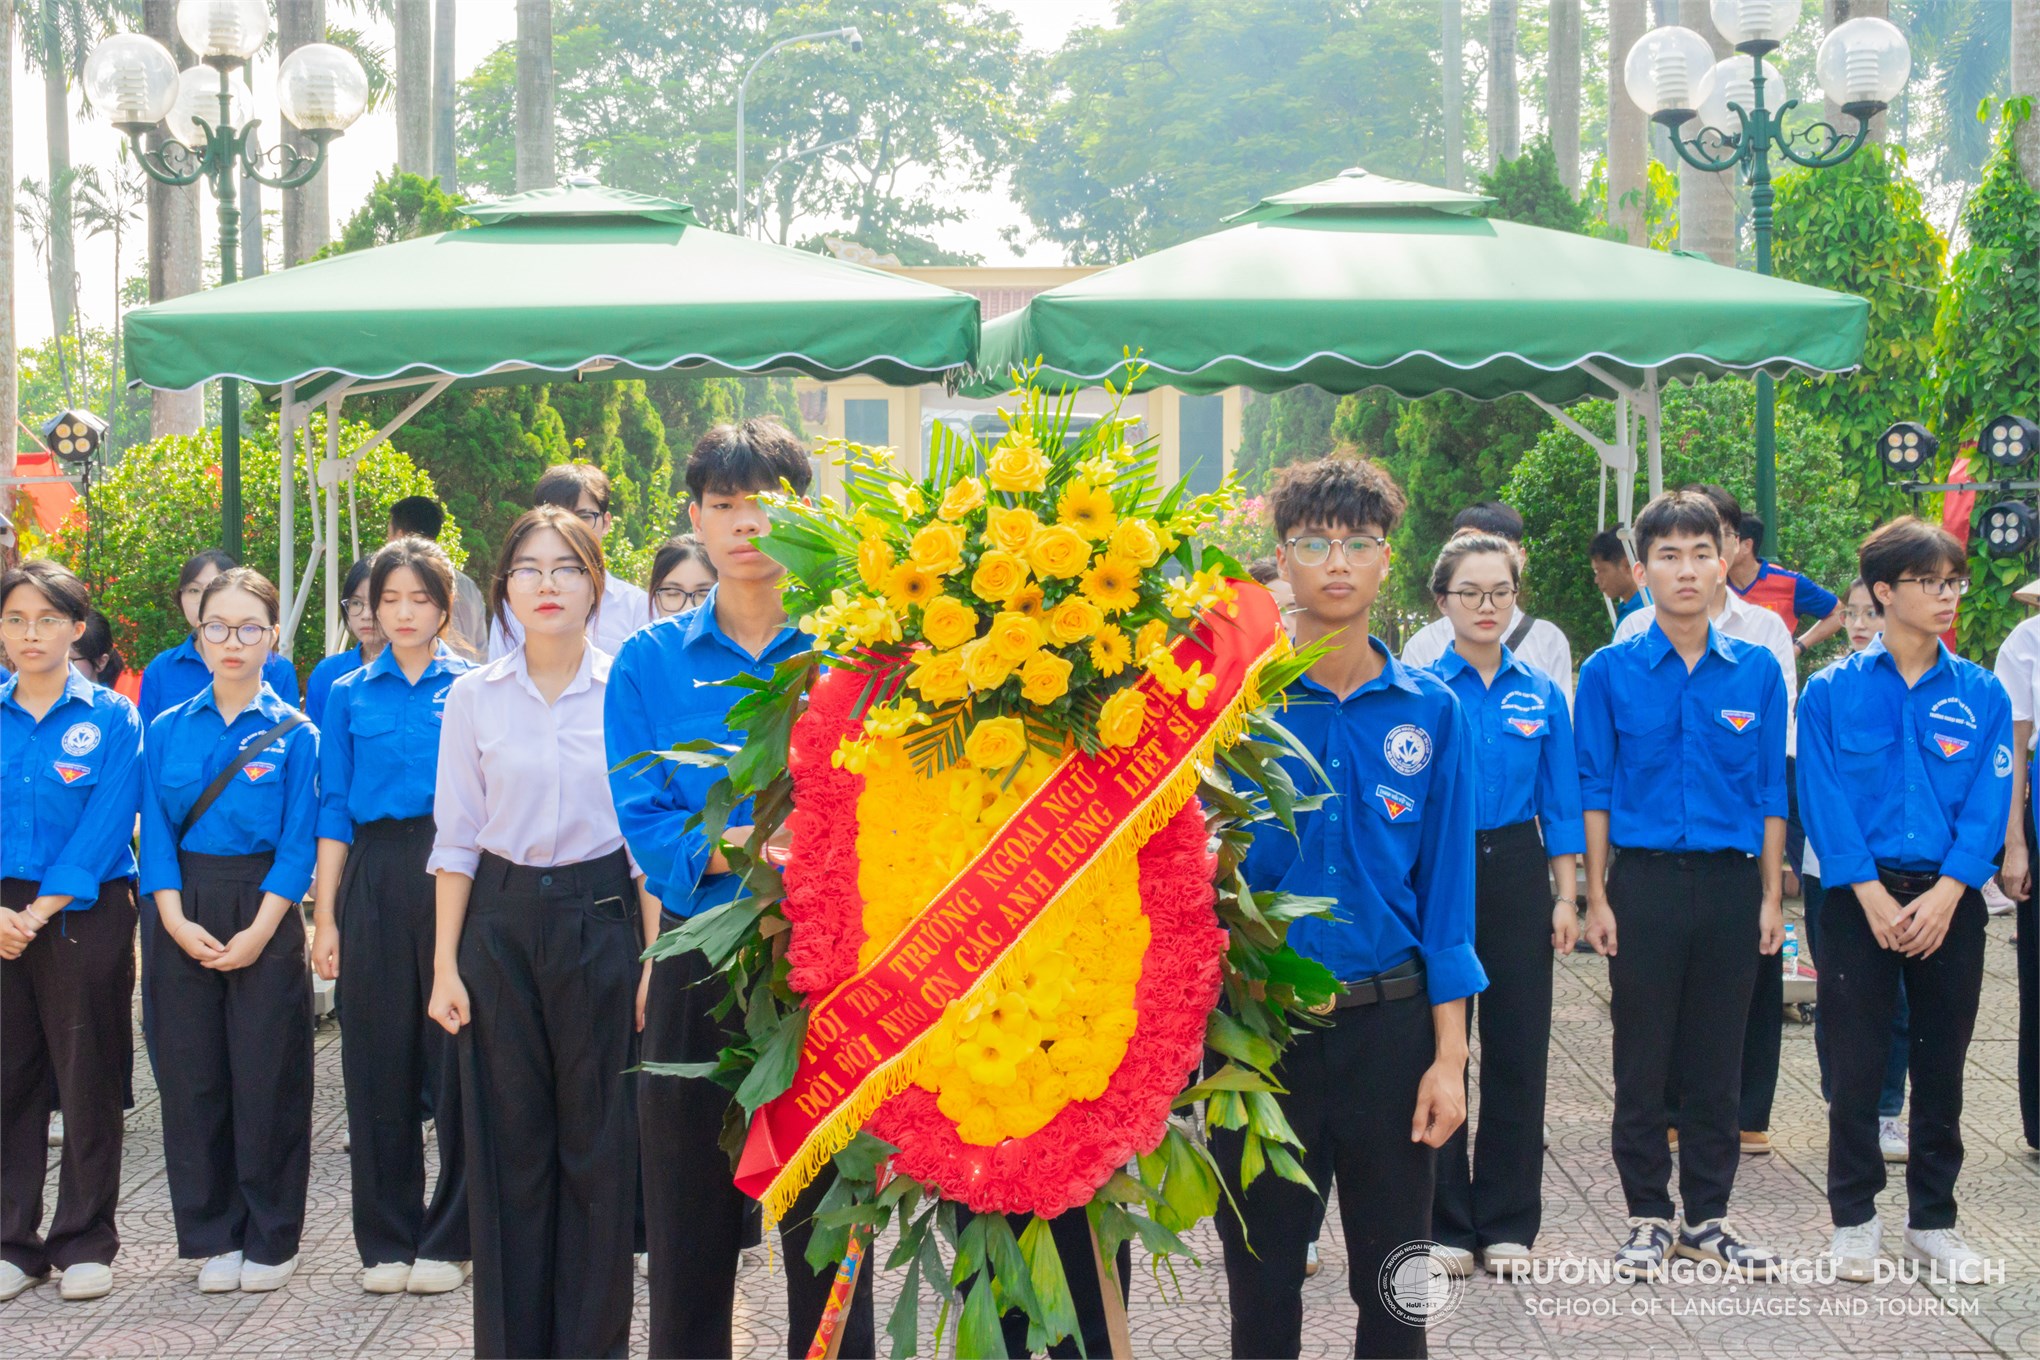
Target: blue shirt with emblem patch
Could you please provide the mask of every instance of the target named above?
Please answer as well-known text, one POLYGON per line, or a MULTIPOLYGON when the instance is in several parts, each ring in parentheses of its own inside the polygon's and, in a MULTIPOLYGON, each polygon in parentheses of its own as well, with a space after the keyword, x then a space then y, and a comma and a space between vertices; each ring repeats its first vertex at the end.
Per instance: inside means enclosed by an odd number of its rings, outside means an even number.
MULTIPOLYGON (((742 882, 736 874, 706 874, 713 848, 700 826, 686 824, 702 810, 707 790, 722 777, 718 770, 659 761, 633 761, 633 757, 695 738, 736 744, 726 722, 728 710, 746 691, 713 683, 740 674, 768 677, 778 663, 807 650, 811 641, 788 624, 754 657, 722 630, 714 618, 719 587, 713 587, 701 606, 640 628, 622 644, 611 668, 605 698, 605 743, 618 822, 649 889, 671 913, 685 918, 735 899, 742 882)), ((752 816, 748 800, 731 811, 730 826, 744 826, 752 816)))
POLYGON ((1645 632, 1597 651, 1583 666, 1573 712, 1583 809, 1608 812, 1610 840, 1616 847, 1668 851, 1761 853, 1766 818, 1787 816, 1785 769, 1786 709, 1783 674, 1769 650, 1730 638, 1709 624, 1706 648, 1690 670, 1655 620, 1645 632))
POLYGON ((84 910, 96 904, 101 884, 136 874, 131 842, 141 794, 142 724, 132 704, 124 697, 67 670, 64 692, 39 720, 31 715, 17 700, 18 677, 11 675, 0 681, 0 809, 0 876, 37 883, 37 895, 70 895, 66 910, 84 910))
POLYGON ((1489 831, 1537 819, 1548 857, 1584 853, 1584 830, 1572 728, 1564 694, 1547 674, 1517 657, 1504 645, 1492 685, 1452 647, 1426 669, 1441 678, 1460 701, 1474 747, 1474 773, 1478 830, 1489 831))
POLYGON ((346 674, 331 687, 319 733, 320 805, 317 836, 351 845, 354 825, 382 820, 427 817, 433 812, 442 719, 447 692, 456 678, 475 667, 441 643, 415 684, 407 678, 392 648, 385 647, 369 665, 346 674))
POLYGON ((1801 814, 1827 881, 1849 885, 1874 880, 1878 867, 1943 874, 1978 889, 1995 873, 1994 858, 2004 843, 2011 796, 2012 722, 2009 698, 1995 675, 1938 644, 1938 659, 1908 688, 1880 635, 1863 651, 1837 661, 1810 679, 1800 699, 1797 773, 1801 814))
MULTIPOLYGON (((1474 951, 1474 766, 1472 741, 1459 703, 1445 683, 1430 672, 1405 667, 1371 636, 1367 643, 1383 656, 1383 672, 1342 700, 1305 675, 1290 685, 1280 719, 1323 769, 1331 795, 1318 810, 1297 814, 1297 837, 1276 822, 1260 824, 1242 870, 1252 889, 1337 899, 1334 918, 1308 917, 1290 927, 1288 942, 1345 981, 1359 981, 1417 958, 1425 965, 1429 1002, 1439 1005, 1483 990, 1488 979, 1474 951)), ((1284 760, 1301 793, 1320 792, 1300 760, 1284 760)))
MULTIPOLYGON (((308 722, 288 732, 243 767, 182 840, 181 849, 214 856, 273 854, 275 859, 260 887, 291 902, 300 901, 311 883, 316 859, 318 733, 308 722)), ((140 891, 182 889, 177 829, 203 792, 247 743, 283 721, 293 711, 265 681, 254 699, 229 723, 223 719, 210 685, 150 723, 145 747, 146 785, 141 811, 140 891)))
MULTIPOLYGON (((199 652, 195 634, 153 658, 144 669, 138 707, 145 728, 166 711, 183 703, 211 684, 211 672, 199 652)), ((297 704, 299 693, 297 675, 289 659, 271 650, 264 661, 263 679, 287 704, 297 704)))

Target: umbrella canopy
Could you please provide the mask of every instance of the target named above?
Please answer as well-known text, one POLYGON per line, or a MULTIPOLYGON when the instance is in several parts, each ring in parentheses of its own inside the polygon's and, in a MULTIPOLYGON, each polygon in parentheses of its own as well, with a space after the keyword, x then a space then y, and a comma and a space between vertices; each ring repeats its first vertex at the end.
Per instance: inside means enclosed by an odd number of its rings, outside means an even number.
POLYGON ((1857 298, 1675 255, 1478 216, 1490 199, 1354 171, 1264 200, 1222 230, 1038 294, 1023 308, 986 325, 973 393, 990 395, 1006 389, 1011 371, 1043 358, 1043 378, 1089 385, 1116 374, 1132 349, 1150 366, 1139 385, 1208 394, 1236 384, 1267 392, 1308 384, 1343 393, 1381 386, 1410 397, 1448 389, 1485 400, 1523 391, 1557 403, 1614 392, 1586 363, 1636 388, 1652 368, 1666 380, 1760 370, 1834 372, 1858 365, 1869 305, 1857 298))
POLYGON ((129 372, 148 386, 177 390, 229 375, 269 386, 296 380, 302 397, 342 377, 376 380, 446 376, 477 382, 514 383, 583 370, 621 378, 677 368, 723 375, 787 370, 827 379, 860 372, 893 384, 920 384, 972 361, 978 342, 978 304, 968 295, 830 258, 706 229, 682 203, 586 184, 531 192, 465 210, 479 225, 339 256, 139 309, 126 317, 129 372))

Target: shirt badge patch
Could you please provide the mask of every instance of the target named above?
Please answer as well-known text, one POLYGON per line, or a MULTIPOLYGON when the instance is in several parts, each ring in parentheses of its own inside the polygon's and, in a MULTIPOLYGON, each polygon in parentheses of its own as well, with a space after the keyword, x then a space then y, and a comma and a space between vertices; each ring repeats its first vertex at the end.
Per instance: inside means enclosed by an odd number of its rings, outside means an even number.
POLYGON ((1511 692, 1501 700, 1500 707, 1505 711, 1540 712, 1546 708, 1544 700, 1539 696, 1529 691, 1517 690, 1511 692))
POLYGON ((270 762, 251 761, 242 768, 250 782, 259 782, 275 770, 276 766, 270 762))
POLYGON ((60 777, 68 785, 90 773, 90 766, 60 761, 53 763, 52 768, 60 777))
POLYGON ((1994 775, 1999 778, 2009 777, 2012 769, 2012 755, 2009 747, 2000 743, 1995 749, 1993 760, 1993 767, 1994 775))
POLYGON ((1936 702, 1929 711, 1929 716, 1934 719, 1974 729, 1977 725, 1974 712, 1964 701, 1954 697, 1947 697, 1936 702))
POLYGON ((1937 747, 1945 758, 1951 759, 1968 749, 1971 743, 1968 741, 1941 734, 1936 734, 1934 740, 1937 747))
POLYGON ((1547 724, 1547 719, 1541 719, 1514 718, 1509 720, 1509 725, 1515 729, 1518 733, 1527 738, 1539 736, 1545 731, 1547 724))
POLYGON ((1378 785, 1374 791, 1375 798, 1380 801, 1391 821, 1399 821, 1411 812, 1415 806, 1415 800, 1410 796, 1383 785, 1378 785))
POLYGON ((1722 722, 1738 733, 1742 732, 1755 722, 1757 716, 1753 711, 1725 709, 1718 712, 1722 722))
POLYGON ((1385 738, 1383 749, 1384 758, 1396 773, 1406 776, 1415 775, 1427 767, 1431 760, 1433 745, 1431 736, 1423 729, 1412 724, 1403 724, 1392 729, 1385 738))
POLYGON ((67 729, 60 741, 61 748, 66 755, 83 756, 97 748, 103 737, 98 727, 88 722, 80 722, 67 729))

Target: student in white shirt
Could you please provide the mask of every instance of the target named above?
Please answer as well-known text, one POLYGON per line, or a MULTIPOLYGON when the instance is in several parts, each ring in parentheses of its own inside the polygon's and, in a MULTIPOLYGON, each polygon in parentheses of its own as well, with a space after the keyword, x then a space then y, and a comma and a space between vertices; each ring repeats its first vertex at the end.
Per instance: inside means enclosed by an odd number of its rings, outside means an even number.
MULTIPOLYGON (((1512 608, 1502 641, 1517 658, 1545 673, 1558 685, 1570 707, 1573 695, 1574 671, 1569 640, 1554 623, 1527 615, 1520 606, 1512 608)), ((1514 509, 1498 501, 1485 501, 1461 509, 1453 519, 1454 536, 1474 531, 1504 538, 1516 551, 1520 562, 1523 558, 1524 520, 1514 509)), ((1442 616, 1408 639, 1399 658, 1405 666, 1415 669, 1429 667, 1442 658, 1452 645, 1455 633, 1449 619, 1442 616)))
MULTIPOLYGON (((605 473, 593 464, 573 463, 551 466, 540 476, 533 493, 533 507, 557 506, 582 521, 599 545, 613 526, 610 483, 605 473)), ((654 619, 648 592, 635 584, 603 570, 604 583, 585 625, 588 639, 613 658, 626 638, 654 619)), ((488 658, 492 661, 508 656, 522 640, 524 627, 515 615, 492 609, 488 637, 488 658)))
POLYGON ((629 1335, 638 1154, 634 1088, 625 1072, 636 1062, 644 933, 637 888, 608 783, 602 718, 611 658, 587 640, 587 620, 604 599, 603 557, 590 526, 564 508, 544 504, 521 517, 507 535, 491 590, 493 613, 519 621, 523 642, 511 654, 460 677, 448 692, 442 724, 435 802, 436 836, 428 868, 437 875, 438 921, 430 1015, 458 1038, 472 1237, 475 1347, 477 1356, 623 1356, 629 1335))

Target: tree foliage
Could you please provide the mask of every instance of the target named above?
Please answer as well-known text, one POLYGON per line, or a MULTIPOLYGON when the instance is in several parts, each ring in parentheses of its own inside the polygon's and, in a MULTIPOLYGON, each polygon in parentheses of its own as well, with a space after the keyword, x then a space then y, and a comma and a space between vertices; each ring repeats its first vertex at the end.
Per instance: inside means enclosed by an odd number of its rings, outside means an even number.
POLYGON ((472 226, 474 221, 459 210, 466 198, 445 192, 437 181, 393 168, 387 175, 379 175, 365 202, 344 223, 339 237, 321 249, 314 258, 322 258, 472 226))

